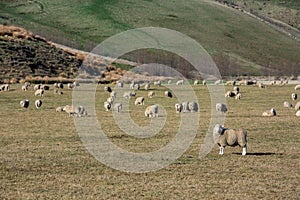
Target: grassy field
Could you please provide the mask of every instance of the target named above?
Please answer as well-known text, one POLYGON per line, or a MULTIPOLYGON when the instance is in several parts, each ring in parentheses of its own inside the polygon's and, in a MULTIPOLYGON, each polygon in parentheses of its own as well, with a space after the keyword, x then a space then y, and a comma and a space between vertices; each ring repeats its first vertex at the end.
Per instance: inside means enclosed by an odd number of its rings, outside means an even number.
MULTIPOLYGON (((11 85, 11 91, 0 93, 0 128, 0 149, 1 153, 0 166, 0 199, 154 199, 293 199, 298 199, 300 194, 299 181, 299 152, 300 132, 298 126, 299 119, 295 115, 295 111, 283 107, 283 101, 290 101, 290 94, 294 92, 293 85, 283 86, 271 86, 266 89, 250 86, 240 86, 242 94, 242 100, 238 101, 231 99, 226 100, 229 110, 226 116, 225 126, 232 128, 245 128, 248 132, 248 155, 241 157, 241 148, 226 147, 224 156, 219 156, 217 146, 203 159, 199 159, 199 150, 207 130, 210 119, 210 99, 207 88, 203 86, 192 86, 198 98, 200 106, 200 123, 196 137, 190 147, 179 159, 169 166, 158 171, 138 174, 121 172, 110 168, 97 161, 85 148, 78 135, 74 125, 74 120, 65 113, 55 113, 55 107, 72 103, 72 91, 64 88, 64 94, 60 96, 55 96, 52 90, 47 92, 42 99, 44 104, 40 110, 34 110, 33 101, 38 98, 33 95, 33 89, 26 92, 21 91, 21 85, 11 85), (262 118, 260 113, 272 107, 277 110, 278 116, 270 118, 262 118), (20 108, 19 101, 26 98, 32 102, 28 110, 20 108)), ((102 105, 109 95, 103 91, 104 85, 98 85, 96 96, 96 111, 99 122, 109 138, 120 147, 133 152, 150 152, 163 146, 171 140, 176 132, 180 121, 173 107, 177 98, 167 99, 163 96, 164 87, 151 87, 157 93, 153 99, 146 98, 144 106, 136 107, 131 99, 129 109, 133 120, 139 125, 147 125, 150 121, 142 115, 145 107, 154 103, 160 103, 167 112, 167 121, 162 131, 154 137, 147 139, 140 139, 129 136, 121 131, 114 122, 111 112, 105 112, 102 105)), ((147 91, 139 90, 137 96, 146 96, 147 91)), ((232 86, 224 86, 229 90, 232 86)))
MULTIPOLYGON (((284 73, 289 66, 298 66, 299 62, 299 55, 300 47, 299 43, 259 21, 237 10, 225 7, 206 1, 194 0, 187 2, 177 0, 171 1, 146 0, 138 1, 135 0, 115 1, 89 1, 75 0, 71 1, 53 0, 27 1, 23 0, 11 1, 2 0, 0 3, 0 23, 16 24, 25 27, 29 30, 42 35, 51 40, 78 48, 83 49, 90 50, 105 39, 116 34, 130 29, 150 26, 167 28, 181 32, 193 38, 198 42, 215 58, 220 54, 225 54, 231 62, 230 66, 234 68, 238 68, 241 74, 248 74, 259 75, 265 69, 271 68, 272 73, 278 69, 284 73)), ((290 75, 289 71, 286 75, 290 75)))

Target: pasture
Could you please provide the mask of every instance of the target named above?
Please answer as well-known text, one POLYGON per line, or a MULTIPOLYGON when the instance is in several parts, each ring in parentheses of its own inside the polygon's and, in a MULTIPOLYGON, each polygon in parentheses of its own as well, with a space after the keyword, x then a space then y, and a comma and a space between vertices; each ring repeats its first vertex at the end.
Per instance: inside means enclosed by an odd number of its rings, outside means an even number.
MULTIPOLYGON (((299 153, 300 131, 298 125, 299 121, 293 109, 283 108, 283 101, 289 101, 293 103, 289 94, 294 93, 294 85, 278 86, 270 86, 264 90, 253 86, 239 86, 243 97, 240 101, 233 99, 227 99, 228 112, 226 116, 225 126, 231 128, 245 128, 248 132, 248 155, 242 156, 240 147, 226 147, 224 156, 219 156, 217 144, 205 158, 199 160, 199 150, 207 131, 211 113, 210 97, 206 86, 192 86, 198 98, 200 110, 200 120, 196 137, 188 150, 177 160, 172 164, 158 171, 137 174, 123 172, 110 168, 99 162, 88 152, 78 136, 74 123, 74 119, 67 114, 54 112, 57 106, 72 105, 72 90, 64 89, 64 95, 54 95, 52 84, 50 91, 46 91, 44 97, 35 97, 32 86, 28 91, 21 91, 21 84, 11 85, 10 92, 0 92, 0 147, 1 151, 0 166, 0 199, 160 199, 298 199, 300 195, 299 181, 300 177, 299 153), (273 107, 277 110, 277 116, 268 118, 261 116, 262 112, 273 107), (29 99, 31 104, 28 110, 20 108, 19 102, 23 99, 29 99), (34 109, 33 101, 39 98, 44 102, 40 110, 34 109)), ((129 107, 122 109, 129 109, 132 120, 141 126, 148 125, 150 120, 144 116, 144 111, 147 106, 156 103, 161 104, 166 111, 166 124, 158 134, 151 138, 141 139, 130 136, 120 130, 113 120, 112 111, 106 112, 103 107, 103 103, 109 95, 103 91, 104 85, 98 85, 96 93, 96 112, 99 123, 109 138, 120 147, 132 152, 150 152, 158 149, 167 144, 174 136, 180 124, 180 115, 175 113, 174 104, 177 103, 176 97, 168 98, 163 95, 165 90, 164 86, 150 86, 157 94, 151 99, 147 99, 147 91, 143 90, 137 91, 137 96, 145 96, 145 106, 134 106, 135 97, 130 100, 129 107)), ((230 90, 233 86, 225 86, 226 90, 230 90)), ((121 93, 116 98, 123 98, 121 93)))

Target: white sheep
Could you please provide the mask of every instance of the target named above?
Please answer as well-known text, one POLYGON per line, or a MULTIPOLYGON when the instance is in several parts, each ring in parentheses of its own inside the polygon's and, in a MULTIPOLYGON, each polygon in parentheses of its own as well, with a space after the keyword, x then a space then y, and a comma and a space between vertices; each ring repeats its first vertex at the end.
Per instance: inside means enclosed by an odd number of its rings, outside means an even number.
POLYGON ((145 111, 145 116, 150 118, 154 117, 158 117, 158 106, 156 105, 150 105, 152 106, 148 106, 145 111))
POLYGON ((199 84, 199 80, 195 80, 194 83, 194 85, 198 85, 199 84))
POLYGON ((300 85, 296 85, 294 89, 297 90, 299 90, 300 89, 300 85))
POLYGON ((202 83, 202 85, 206 85, 206 80, 203 80, 202 83))
POLYGON ((42 105, 42 101, 39 99, 35 101, 35 106, 38 110, 42 105))
POLYGON ((242 96, 241 93, 238 93, 235 97, 236 100, 240 100, 242 96))
POLYGON ((73 83, 68 83, 67 85, 68 89, 72 89, 76 87, 75 86, 73 83))
POLYGON ((124 92, 123 97, 126 99, 132 99, 130 98, 136 95, 136 93, 134 92, 124 92))
POLYGON ((109 111, 111 108, 111 103, 110 103, 106 101, 104 103, 104 107, 106 111, 109 111))
POLYGON ((155 94, 155 92, 153 91, 149 91, 148 94, 148 98, 152 98, 155 94))
POLYGON ((296 103, 295 107, 294 107, 296 111, 299 110, 300 110, 300 101, 296 103))
POLYGON ((219 113, 226 113, 228 110, 226 105, 222 103, 217 103, 216 106, 216 111, 219 113))
POLYGON ((27 85, 22 85, 21 89, 24 91, 27 91, 29 86, 27 85))
POLYGON ((215 85, 220 85, 222 82, 222 80, 216 80, 215 83, 215 85))
POLYGON ((168 80, 167 84, 168 83, 169 86, 172 82, 172 80, 168 80))
POLYGON ((300 117, 300 111, 299 109, 296 113, 296 116, 299 117, 300 117))
POLYGON ((242 146, 242 154, 243 156, 246 155, 247 151, 247 131, 243 129, 236 130, 234 129, 228 129, 218 124, 217 124, 214 126, 213 133, 218 136, 217 143, 220 149, 219 154, 222 155, 224 154, 224 148, 227 146, 231 146, 233 147, 239 145, 241 148, 242 146))
POLYGON ((236 95, 237 94, 240 92, 240 88, 236 86, 233 87, 233 91, 236 95))
POLYGON ((41 84, 37 84, 34 86, 34 90, 37 90, 41 88, 41 84))
POLYGON ((114 110, 118 112, 121 112, 122 108, 122 104, 120 103, 115 103, 114 106, 114 110))
POLYGON ((134 90, 132 89, 134 89, 135 81, 132 81, 130 85, 130 89, 134 90))
POLYGON ((108 103, 113 104, 114 100, 114 97, 111 96, 107 98, 107 102, 110 102, 108 103))
POLYGON ((192 112, 198 112, 198 106, 197 102, 192 101, 194 102, 189 102, 188 105, 189 110, 192 112))
POLYGON ((284 101, 283 106, 288 108, 292 108, 293 106, 290 102, 284 101))
POLYGON ((175 105, 175 109, 176 113, 178 113, 182 112, 183 107, 181 103, 176 103, 175 105))
POLYGON ((37 90, 36 90, 34 94, 36 95, 34 96, 43 96, 44 94, 44 90, 43 89, 39 89, 37 90))
POLYGON ((262 117, 263 116, 269 117, 276 116, 276 110, 273 108, 271 108, 271 109, 262 113, 262 117))
POLYGON ((116 83, 118 88, 123 88, 123 82, 121 81, 117 81, 116 83))
POLYGON ((176 85, 183 85, 184 81, 185 80, 180 80, 176 82, 176 85))
POLYGON ((171 92, 169 91, 165 91, 165 93, 164 93, 166 97, 172 98, 173 96, 171 92))
POLYGON ((56 108, 56 112, 63 112, 64 111, 63 108, 65 108, 60 106, 56 108))
POLYGON ((161 81, 154 81, 154 85, 161 86, 161 81))
POLYGON ((53 84, 54 88, 60 89, 58 88, 62 89, 64 88, 64 87, 62 83, 55 83, 53 84))
POLYGON ((79 82, 75 81, 73 83, 74 87, 79 87, 80 86, 79 82))
POLYGON ((190 111, 189 108, 189 102, 182 102, 182 112, 189 112, 190 111))
POLYGON ((24 100, 20 101, 20 106, 23 108, 28 108, 30 103, 30 101, 26 99, 27 100, 24 100))
POLYGON ((144 87, 145 90, 149 90, 150 88, 150 83, 146 83, 144 87))
POLYGON ((84 107, 82 106, 72 106, 66 105, 65 107, 64 105, 63 111, 64 111, 69 114, 70 118, 72 116, 74 116, 80 117, 87 116, 87 113, 84 107))
POLYGON ((291 96, 292 100, 297 100, 297 94, 296 93, 292 93, 291 96))
POLYGON ((144 97, 137 97, 134 104, 137 105, 144 105, 144 97))
POLYGON ((266 88, 266 86, 262 83, 258 83, 258 87, 261 88, 266 88))

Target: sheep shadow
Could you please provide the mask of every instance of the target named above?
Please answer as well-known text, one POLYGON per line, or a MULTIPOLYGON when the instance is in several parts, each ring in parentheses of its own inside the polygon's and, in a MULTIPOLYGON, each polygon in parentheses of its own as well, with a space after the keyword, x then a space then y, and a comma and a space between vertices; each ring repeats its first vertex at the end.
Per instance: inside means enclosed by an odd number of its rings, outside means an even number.
MULTIPOLYGON (((248 151, 246 155, 251 156, 267 156, 276 155, 280 155, 282 154, 278 154, 271 152, 258 152, 248 153, 248 151)), ((238 155, 241 153, 232 153, 234 154, 238 154, 238 155)))

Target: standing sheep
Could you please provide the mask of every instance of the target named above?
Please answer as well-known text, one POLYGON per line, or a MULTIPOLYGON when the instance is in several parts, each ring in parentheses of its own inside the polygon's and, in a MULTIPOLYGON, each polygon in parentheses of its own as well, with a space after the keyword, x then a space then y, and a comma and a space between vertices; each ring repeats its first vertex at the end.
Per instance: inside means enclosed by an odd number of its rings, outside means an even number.
POLYGON ((144 87, 145 90, 149 90, 150 88, 150 83, 146 83, 144 87))
POLYGON ((294 89, 297 90, 299 90, 300 89, 300 85, 296 85, 294 89))
POLYGON ((113 104, 114 100, 114 97, 111 96, 107 98, 107 102, 110 102, 108 103, 113 104))
POLYGON ((64 111, 69 114, 70 118, 72 116, 82 117, 83 116, 87 116, 87 113, 84 107, 82 106, 71 106, 67 105, 63 108, 63 112, 64 111))
POLYGON ((294 107, 296 111, 299 110, 300 110, 300 101, 296 103, 295 107, 294 107))
POLYGON ((169 91, 165 91, 165 93, 164 93, 166 97, 172 98, 173 97, 171 92, 169 91))
POLYGON ((113 91, 110 93, 110 97, 116 98, 117 94, 117 92, 116 91, 113 91))
POLYGON ((105 101, 104 103, 104 107, 106 111, 109 111, 111 108, 111 104, 109 102, 105 101))
POLYGON ((44 90, 43 89, 39 89, 37 90, 36 90, 34 94, 36 95, 34 96, 43 96, 44 94, 44 90))
POLYGON ((37 84, 34 86, 34 90, 37 90, 41 88, 41 84, 37 84))
POLYGON ((42 105, 42 101, 38 99, 38 100, 35 101, 35 106, 38 110, 42 105))
POLYGON ((262 116, 271 117, 272 116, 276 116, 276 110, 273 108, 271 108, 271 110, 266 111, 262 113, 262 116))
POLYGON ((22 85, 21 89, 24 91, 27 91, 29 86, 27 85, 22 85))
POLYGON ((104 91, 111 93, 112 91, 111 87, 107 86, 105 86, 104 89, 104 91))
POLYGON ((228 91, 225 93, 225 97, 235 97, 236 96, 234 92, 230 91, 228 91))
POLYGON ((240 100, 242 95, 240 94, 242 93, 238 93, 235 97, 236 100, 240 100))
POLYGON ((56 108, 56 112, 63 112, 64 111, 64 107, 63 107, 60 106, 56 108))
POLYGON ((123 88, 123 82, 121 81, 117 81, 117 87, 119 88, 123 88))
POLYGON ((182 112, 182 110, 183 108, 181 103, 176 103, 175 105, 175 109, 176 113, 178 113, 182 112))
POLYGON ((145 116, 150 118, 154 117, 158 117, 158 106, 156 105, 150 105, 152 106, 148 106, 145 111, 145 116))
POLYGON ((202 83, 202 85, 206 85, 206 80, 203 80, 202 83))
POLYGON ((189 112, 190 111, 189 108, 189 102, 182 102, 182 112, 189 112))
POLYGON ((23 100, 21 101, 20 102, 20 106, 23 108, 28 108, 30 103, 29 100, 23 100))
POLYGON ((121 112, 122 108, 122 104, 120 103, 115 103, 114 106, 114 110, 118 112, 121 112))
POLYGON ((216 106, 216 111, 219 113, 226 113, 228 110, 226 105, 222 103, 217 103, 216 106))
POLYGON ((132 99, 130 98, 136 95, 136 93, 134 92, 124 92, 123 97, 126 99, 132 99))
POLYGON ((176 82, 176 85, 183 85, 184 81, 185 80, 180 80, 176 82))
POLYGON ((137 105, 144 105, 144 97, 137 97, 134 104, 137 105))
POLYGON ((154 85, 161 86, 161 81, 154 81, 154 85))
POLYGON ((198 112, 198 106, 197 102, 189 102, 188 105, 190 111, 193 112, 198 112))
POLYGON ((195 80, 194 83, 194 85, 198 85, 199 84, 199 80, 195 80))
POLYGON ((247 151, 247 131, 242 129, 238 130, 233 129, 229 129, 225 128, 218 124, 216 124, 214 128, 213 133, 218 136, 217 143, 220 149, 219 154, 222 155, 224 154, 224 148, 227 146, 231 146, 233 147, 239 145, 241 148, 242 146, 242 154, 243 156, 246 155, 247 151))
POLYGON ((288 108, 292 108, 294 106, 292 104, 286 101, 283 103, 283 106, 288 108))
POLYGON ((155 94, 155 92, 153 91, 149 91, 148 94, 148 98, 152 98, 155 94))
POLYGON ((299 109, 296 113, 296 116, 299 117, 300 117, 300 111, 299 109))
POLYGON ((295 100, 293 101, 297 100, 297 94, 296 93, 292 93, 291 96, 292 100, 295 100))

